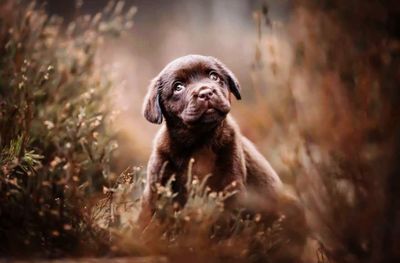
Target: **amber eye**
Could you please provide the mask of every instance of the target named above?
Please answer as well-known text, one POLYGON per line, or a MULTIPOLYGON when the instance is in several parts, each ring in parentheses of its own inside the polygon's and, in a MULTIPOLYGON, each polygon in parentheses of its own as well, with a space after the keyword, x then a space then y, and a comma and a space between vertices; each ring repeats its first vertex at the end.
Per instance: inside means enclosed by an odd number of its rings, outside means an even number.
POLYGON ((213 72, 210 72, 209 76, 211 80, 216 81, 220 81, 220 78, 217 73, 212 71, 213 72))
POLYGON ((178 93, 184 90, 185 86, 180 82, 176 82, 173 86, 173 91, 176 93, 178 93))

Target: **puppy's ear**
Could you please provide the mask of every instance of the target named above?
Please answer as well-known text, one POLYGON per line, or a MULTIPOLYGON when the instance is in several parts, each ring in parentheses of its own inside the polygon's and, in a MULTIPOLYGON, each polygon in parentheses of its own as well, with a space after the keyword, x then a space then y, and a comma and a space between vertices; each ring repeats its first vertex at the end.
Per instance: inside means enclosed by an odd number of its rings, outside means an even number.
POLYGON ((232 71, 227 68, 222 62, 217 59, 213 57, 209 57, 214 60, 217 66, 225 76, 227 79, 229 88, 232 93, 233 93, 237 100, 241 100, 240 87, 239 83, 232 71))
POLYGON ((163 119, 160 102, 160 96, 159 91, 161 87, 161 82, 158 76, 156 78, 152 80, 148 88, 148 91, 145 97, 143 107, 143 114, 144 116, 149 122, 157 124, 161 124, 163 119))

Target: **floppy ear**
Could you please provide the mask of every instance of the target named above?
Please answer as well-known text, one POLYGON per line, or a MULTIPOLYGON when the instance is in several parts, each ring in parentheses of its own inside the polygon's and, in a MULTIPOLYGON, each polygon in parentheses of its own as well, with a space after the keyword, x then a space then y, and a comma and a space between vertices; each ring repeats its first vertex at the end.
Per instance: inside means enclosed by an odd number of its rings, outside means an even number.
POLYGON ((157 77, 151 81, 151 83, 148 88, 148 91, 145 97, 143 107, 143 114, 144 116, 149 122, 157 124, 161 124, 163 119, 160 102, 160 96, 159 91, 161 87, 161 82, 159 78, 160 77, 157 77))
POLYGON ((227 79, 229 88, 232 93, 233 93, 237 100, 241 100, 240 87, 239 83, 232 71, 227 68, 222 62, 217 59, 213 57, 211 57, 215 62, 217 66, 220 69, 227 79))

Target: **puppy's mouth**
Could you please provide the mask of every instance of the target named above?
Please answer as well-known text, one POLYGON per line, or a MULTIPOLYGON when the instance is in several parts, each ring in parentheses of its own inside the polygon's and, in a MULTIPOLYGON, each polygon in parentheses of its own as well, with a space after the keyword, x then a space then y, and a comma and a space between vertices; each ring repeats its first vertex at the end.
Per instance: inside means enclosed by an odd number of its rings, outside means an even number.
POLYGON ((204 107, 199 107, 199 112, 201 116, 198 117, 200 117, 217 114, 216 115, 224 116, 229 112, 230 108, 223 105, 218 105, 220 104, 214 105, 213 103, 209 102, 208 103, 203 106, 204 107))
POLYGON ((184 115, 182 116, 184 121, 185 122, 189 124, 202 123, 208 123, 221 121, 228 113, 230 109, 229 107, 220 107, 213 105, 210 103, 207 104, 202 107, 196 107, 198 108, 192 110, 186 111, 184 115))
POLYGON ((205 114, 210 114, 216 112, 216 109, 212 108, 208 108, 204 113, 205 114))
POLYGON ((222 116, 225 116, 228 112, 229 111, 224 111, 214 107, 210 106, 211 107, 206 108, 203 113, 202 115, 207 115, 218 114, 222 116))

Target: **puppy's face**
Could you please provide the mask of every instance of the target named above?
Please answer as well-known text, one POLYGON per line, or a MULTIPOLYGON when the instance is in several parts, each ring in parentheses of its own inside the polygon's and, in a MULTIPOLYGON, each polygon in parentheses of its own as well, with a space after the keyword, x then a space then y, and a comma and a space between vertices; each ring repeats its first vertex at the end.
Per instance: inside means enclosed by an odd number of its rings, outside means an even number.
POLYGON ((171 121, 178 121, 188 126, 205 125, 203 124, 217 123, 223 120, 230 110, 230 94, 233 93, 236 98, 240 100, 239 86, 237 81, 233 74, 220 62, 216 58, 197 55, 189 55, 177 59, 168 64, 152 82, 149 88, 144 104, 144 115, 150 122, 157 123, 161 123, 163 117, 171 121))

